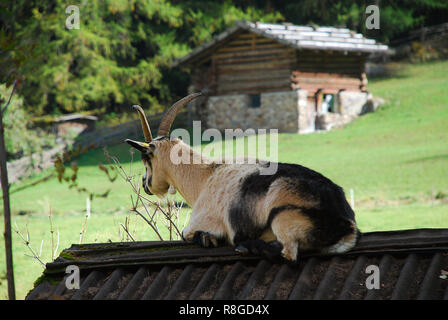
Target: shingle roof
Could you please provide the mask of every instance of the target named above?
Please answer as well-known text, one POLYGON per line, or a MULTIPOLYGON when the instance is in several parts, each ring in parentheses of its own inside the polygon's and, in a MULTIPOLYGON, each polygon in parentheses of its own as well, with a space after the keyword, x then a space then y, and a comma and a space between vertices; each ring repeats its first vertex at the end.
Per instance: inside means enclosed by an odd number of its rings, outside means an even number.
POLYGON ((388 51, 388 45, 379 44, 373 39, 367 39, 361 34, 350 30, 346 28, 303 26, 299 26, 287 23, 279 24, 271 24, 258 22, 236 21, 235 26, 216 36, 213 40, 198 47, 189 54, 175 61, 172 66, 177 66, 184 63, 221 43, 239 31, 244 30, 270 38, 291 47, 298 49, 330 50, 339 51, 350 51, 371 53, 375 52, 388 51))
POLYGON ((63 251, 58 259, 48 264, 40 283, 28 294, 27 299, 216 299, 448 299, 448 280, 443 279, 442 270, 448 270, 448 229, 421 229, 413 230, 365 233, 355 249, 348 253, 339 255, 304 255, 296 265, 268 261, 256 256, 240 256, 230 247, 204 249, 185 242, 139 242, 75 245, 63 251), (81 281, 79 290, 68 290, 65 286, 65 268, 69 265, 76 265, 80 268, 81 281), (369 275, 366 271, 368 265, 375 265, 379 267, 381 288, 377 290, 366 288, 366 280, 369 275))

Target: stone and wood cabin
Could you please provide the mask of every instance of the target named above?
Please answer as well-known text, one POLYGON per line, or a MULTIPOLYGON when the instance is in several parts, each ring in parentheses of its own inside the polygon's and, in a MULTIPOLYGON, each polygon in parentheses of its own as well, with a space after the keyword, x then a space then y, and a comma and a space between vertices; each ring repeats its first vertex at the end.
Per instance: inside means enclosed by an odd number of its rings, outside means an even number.
POLYGON ((197 48, 188 55, 177 60, 172 66, 190 70, 192 81, 189 92, 205 91, 209 94, 205 98, 196 100, 192 108, 193 120, 201 120, 206 126, 222 130, 228 128, 254 129, 267 128, 277 128, 281 132, 293 132, 304 133, 327 129, 345 124, 359 115, 375 108, 371 95, 366 91, 367 79, 365 69, 366 58, 372 53, 388 51, 388 47, 345 28, 302 26, 298 26, 286 23, 278 24, 238 21, 235 26, 216 36, 212 41, 197 48))

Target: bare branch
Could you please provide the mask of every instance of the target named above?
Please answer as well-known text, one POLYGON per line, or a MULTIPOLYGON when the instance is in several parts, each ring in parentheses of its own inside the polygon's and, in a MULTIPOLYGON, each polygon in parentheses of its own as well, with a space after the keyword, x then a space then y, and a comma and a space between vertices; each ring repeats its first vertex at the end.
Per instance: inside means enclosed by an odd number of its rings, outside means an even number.
MULTIPOLYGON (((126 233, 131 239, 131 240, 135 242, 135 239, 134 238, 128 229, 128 226, 126 226, 122 224, 120 224, 123 229, 126 233)), ((127 222, 127 217, 126 220, 127 222)))
MULTIPOLYGON (((118 173, 130 186, 136 197, 135 202, 133 196, 131 195, 131 207, 130 211, 135 213, 143 219, 152 229, 160 240, 163 241, 163 238, 157 225, 157 218, 160 213, 163 218, 162 220, 169 233, 169 239, 172 240, 174 235, 178 238, 183 237, 178 227, 179 219, 179 215, 183 205, 183 203, 178 207, 173 200, 172 204, 167 198, 166 202, 167 206, 166 209, 161 206, 160 203, 150 199, 141 193, 142 190, 141 183, 135 183, 134 178, 136 177, 132 175, 132 160, 129 169, 130 170, 129 175, 124 169, 117 157, 110 155, 106 149, 104 149, 105 156, 111 165, 115 166, 118 173), (140 202, 146 215, 141 212, 138 208, 139 206, 139 202, 140 202), (150 206, 155 209, 151 211, 150 206)), ((129 232, 129 228, 127 228, 126 224, 121 226, 125 232, 129 232)), ((133 159, 133 153, 131 153, 131 159, 133 159)))
POLYGON ((57 233, 57 242, 56 247, 54 251, 54 254, 52 255, 56 256, 58 250, 60 239, 60 234, 58 230, 57 233))
MULTIPOLYGON (((54 245, 54 232, 52 220, 52 210, 50 206, 48 214, 50 226, 51 244, 51 257, 52 261, 54 261, 56 252, 54 245)), ((58 234, 58 242, 59 240, 59 232, 58 234)))
POLYGON ((12 97, 15 91, 17 84, 17 80, 15 80, 13 86, 8 102, 5 105, 1 110, 2 115, 6 110, 10 103, 12 97))
POLYGON ((41 241, 40 252, 38 255, 30 245, 29 238, 29 232, 27 226, 26 229, 27 234, 25 239, 25 237, 20 231, 16 223, 15 224, 14 232, 19 235, 19 236, 22 240, 27 248, 28 248, 32 255, 25 255, 33 258, 36 260, 45 268, 45 263, 40 259, 41 257, 43 242, 43 240, 41 241))
POLYGON ((86 199, 86 213, 83 225, 82 226, 80 231, 80 235, 79 244, 83 243, 82 242, 82 240, 87 228, 87 221, 90 216, 90 200, 88 196, 86 199))

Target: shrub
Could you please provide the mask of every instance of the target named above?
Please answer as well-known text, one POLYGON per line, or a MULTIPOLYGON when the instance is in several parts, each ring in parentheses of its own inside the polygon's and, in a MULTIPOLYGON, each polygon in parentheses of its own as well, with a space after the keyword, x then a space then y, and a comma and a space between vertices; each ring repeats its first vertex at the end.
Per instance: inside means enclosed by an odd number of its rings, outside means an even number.
MULTIPOLYGON (((29 124, 30 120, 28 115, 23 108, 22 98, 15 94, 11 99, 10 103, 3 115, 3 120, 5 131, 5 143, 8 160, 30 155, 37 152, 41 152, 45 146, 53 146, 55 143, 55 135, 44 132, 42 129, 37 129, 29 130, 29 124)), ((2 108, 9 97, 11 88, 7 89, 3 86, 0 86, 0 99, 2 108)))

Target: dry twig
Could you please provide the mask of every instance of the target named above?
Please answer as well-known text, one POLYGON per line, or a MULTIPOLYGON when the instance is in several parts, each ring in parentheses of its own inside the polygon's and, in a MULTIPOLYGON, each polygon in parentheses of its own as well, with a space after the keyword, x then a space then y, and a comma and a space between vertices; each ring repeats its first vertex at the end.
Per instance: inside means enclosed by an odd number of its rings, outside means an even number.
POLYGON ((36 260, 45 268, 45 264, 41 259, 42 249, 44 240, 41 241, 41 244, 39 254, 37 254, 35 250, 31 247, 30 242, 30 236, 29 231, 27 225, 26 228, 26 236, 23 235, 20 231, 16 223, 15 222, 15 226, 14 231, 22 240, 25 245, 29 250, 31 253, 31 255, 24 254, 27 256, 35 259, 36 260))
MULTIPOLYGON (((173 240, 174 237, 180 239, 182 235, 178 227, 179 221, 179 216, 183 205, 183 201, 178 207, 173 200, 166 199, 166 208, 162 207, 159 201, 154 201, 141 193, 141 184, 133 182, 135 177, 131 175, 132 169, 132 159, 131 161, 129 175, 121 164, 117 157, 111 156, 105 147, 104 152, 105 156, 110 163, 115 166, 116 170, 121 177, 130 185, 133 192, 137 196, 135 203, 131 194, 131 202, 132 206, 130 211, 142 218, 150 227, 161 241, 164 240, 157 224, 157 218, 161 213, 162 220, 169 233, 169 240, 173 240), (139 202, 143 208, 144 214, 139 207, 139 202)), ((122 225, 125 232, 129 232, 129 229, 122 225)), ((133 160, 133 151, 131 151, 131 157, 133 160)))

